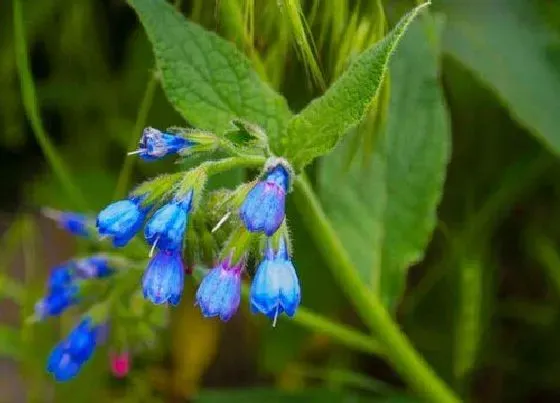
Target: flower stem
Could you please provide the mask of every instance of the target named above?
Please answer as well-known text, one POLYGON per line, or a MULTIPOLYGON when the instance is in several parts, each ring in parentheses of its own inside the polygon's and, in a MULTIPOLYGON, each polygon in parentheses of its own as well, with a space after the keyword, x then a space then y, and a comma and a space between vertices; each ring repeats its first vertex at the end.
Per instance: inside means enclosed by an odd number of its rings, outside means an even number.
POLYGON ((17 0, 13 2, 13 6, 14 46, 15 46, 17 68, 20 80, 23 106, 30 123, 33 133, 46 159, 67 195, 74 203, 74 207, 78 207, 82 209, 87 209, 87 204, 80 190, 73 181, 67 167, 51 141, 42 122, 34 84, 29 63, 25 35, 24 19, 21 1, 17 0))
POLYGON ((312 229, 311 233, 320 249, 325 255, 333 274, 349 298, 353 302, 358 313, 364 322, 377 337, 388 359, 393 365, 398 373, 420 394, 429 401, 451 403, 460 402, 454 393, 435 373, 423 358, 414 348, 408 339, 393 320, 376 295, 363 284, 348 254, 326 216, 311 186, 303 175, 296 179, 294 185, 296 204, 301 211, 303 219, 308 226, 312 229))
POLYGON ((266 161, 265 157, 259 156, 253 156, 248 155, 244 156, 224 158, 219 160, 207 161, 201 164, 198 168, 204 169, 207 175, 209 176, 228 171, 238 167, 258 167, 263 165, 266 161))
POLYGON ((333 321, 327 318, 313 312, 303 307, 299 307, 297 312, 292 321, 301 326, 317 332, 317 333, 328 336, 333 340, 352 349, 369 354, 373 354, 377 355, 382 354, 383 350, 378 341, 369 336, 347 326, 333 321))
MULTIPOLYGON (((340 323, 334 322, 330 319, 319 314, 313 312, 303 307, 299 307, 295 316, 290 321, 302 327, 328 337, 335 342, 357 351, 369 354, 382 354, 382 349, 378 342, 371 336, 340 323)), ((203 271, 198 267, 193 273, 193 277, 196 283, 200 282, 203 276, 203 271)), ((242 295, 244 299, 249 299, 249 288, 245 283, 242 287, 242 295)))

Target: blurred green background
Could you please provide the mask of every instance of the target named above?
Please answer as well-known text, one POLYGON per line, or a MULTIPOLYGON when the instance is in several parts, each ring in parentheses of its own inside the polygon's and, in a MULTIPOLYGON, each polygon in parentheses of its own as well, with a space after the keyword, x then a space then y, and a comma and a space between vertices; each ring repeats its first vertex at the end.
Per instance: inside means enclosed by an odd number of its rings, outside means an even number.
MULTIPOLYGON (((23 101, 14 34, 13 3, 8 0, 0 2, 0 165, 2 173, 0 267, 0 402, 94 401, 127 402, 159 401, 236 402, 344 402, 373 401, 414 402, 402 381, 380 357, 355 352, 285 320, 273 329, 264 321, 252 319, 245 308, 228 324, 203 319, 190 302, 171 312, 170 326, 149 349, 133 350, 132 371, 126 379, 114 379, 109 370, 107 346, 101 348, 76 381, 58 386, 45 373, 44 365, 49 349, 76 319, 69 317, 38 324, 24 324, 41 292, 49 267, 85 249, 38 214, 40 206, 95 212, 112 200, 118 180, 126 188, 156 174, 181 169, 171 162, 137 163, 132 157, 122 175, 126 152, 134 149, 144 126, 163 128, 185 123, 169 104, 159 84, 150 45, 132 9, 121 0, 22 0, 26 47, 41 123, 82 196, 74 200, 67 197, 59 177, 45 156, 34 117, 23 101)), ((435 0, 431 10, 442 30, 439 81, 443 88, 452 128, 452 149, 437 226, 423 260, 408 270, 406 293, 398 301, 396 319, 436 372, 468 402, 560 402, 560 264, 559 155, 560 149, 560 0, 435 0)), ((379 40, 414 1, 283 0, 185 0, 177 3, 184 15, 235 43, 252 61, 259 74, 286 96, 293 111, 300 109, 338 77, 355 55, 379 40)), ((294 207, 287 205, 294 237, 295 259, 304 288, 304 306, 359 329, 365 329, 331 277, 294 207)), ((349 135, 349 158, 367 158, 387 120, 393 76, 389 77, 366 122, 349 135)), ((319 178, 321 166, 315 163, 307 173, 319 178)), ((223 185, 235 183, 228 176, 221 178, 223 185)))

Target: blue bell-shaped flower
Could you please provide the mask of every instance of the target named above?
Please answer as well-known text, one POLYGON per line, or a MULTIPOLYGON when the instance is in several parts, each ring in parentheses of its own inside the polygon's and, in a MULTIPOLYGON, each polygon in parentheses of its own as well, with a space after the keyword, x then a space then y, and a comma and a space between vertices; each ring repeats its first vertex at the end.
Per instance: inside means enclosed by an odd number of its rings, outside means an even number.
POLYGON ((221 262, 214 268, 209 271, 200 284, 195 297, 195 305, 199 306, 204 317, 214 317, 219 316, 221 320, 227 321, 234 315, 238 308, 241 296, 241 274, 244 267, 244 261, 243 259, 235 265, 232 265, 230 257, 221 262))
POLYGON ((263 180, 257 183, 248 193, 240 209, 240 216, 246 228, 252 232, 263 232, 268 236, 273 235, 281 225, 285 217, 285 199, 289 184, 290 176, 289 172, 284 165, 278 164, 268 170, 263 180))
POLYGON ((294 315, 301 301, 301 290, 294 266, 289 256, 286 241, 282 238, 280 241, 278 249, 275 255, 269 241, 265 251, 265 257, 258 267, 250 289, 250 302, 252 313, 261 313, 276 321, 278 315, 284 312, 290 317, 294 315))
POLYGON ((177 198, 166 204, 156 211, 146 225, 144 233, 147 243, 162 250, 173 251, 181 250, 188 221, 189 215, 192 205, 193 191, 191 191, 183 198, 177 198))
POLYGON ((100 235, 110 237, 115 247, 121 247, 126 245, 135 235, 141 227, 146 217, 148 209, 142 206, 140 197, 134 197, 127 199, 113 202, 100 212, 97 217, 97 227, 100 235))
POLYGON ((181 252, 160 250, 152 258, 145 271, 142 284, 144 297, 155 304, 161 304, 168 303, 172 305, 177 305, 180 301, 184 285, 184 269, 180 253, 181 252))

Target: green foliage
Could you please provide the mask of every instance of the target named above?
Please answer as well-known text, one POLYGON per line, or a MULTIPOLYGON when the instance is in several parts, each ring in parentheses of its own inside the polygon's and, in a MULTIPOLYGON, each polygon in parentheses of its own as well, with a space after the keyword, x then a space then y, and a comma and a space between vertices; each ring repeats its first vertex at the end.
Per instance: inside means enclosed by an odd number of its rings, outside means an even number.
POLYGON ((320 179, 321 197, 328 215, 349 252, 365 283, 394 311, 403 294, 407 271, 410 265, 420 260, 436 223, 436 209, 442 193, 443 183, 450 152, 450 128, 441 88, 437 80, 439 72, 437 44, 429 42, 426 30, 433 27, 430 20, 411 25, 394 57, 390 70, 393 81, 391 88, 388 120, 385 131, 381 133, 373 153, 365 163, 357 158, 349 169, 345 169, 348 147, 341 147, 323 160, 320 179))
POLYGON ((273 149, 278 155, 282 155, 290 161, 298 172, 314 159, 331 151, 337 143, 351 128, 356 126, 364 118, 369 106, 376 97, 384 77, 391 56, 412 21, 425 5, 419 6, 402 18, 395 28, 379 43, 364 52, 330 88, 323 96, 313 101, 289 121, 286 134, 277 140, 272 132, 271 137, 273 149))
POLYGON ((198 128, 210 130, 222 134, 231 128, 230 121, 236 117, 261 125, 271 136, 277 136, 284 128, 284 121, 290 114, 285 100, 260 79, 250 66, 250 62, 231 44, 218 36, 187 20, 169 5, 163 1, 143 0, 130 0, 130 4, 135 8, 154 47, 156 63, 161 74, 163 86, 170 101, 188 122, 198 128))
POLYGON ((555 153, 560 153, 560 135, 558 130, 560 119, 556 111, 560 110, 560 74, 557 67, 558 62, 553 53, 560 45, 560 34, 547 30, 531 2, 517 0, 509 1, 506 7, 498 2, 480 1, 469 3, 459 0, 447 0, 440 2, 448 20, 445 36, 445 50, 451 55, 473 71, 479 79, 492 88, 511 112, 512 116, 526 127, 555 153))
POLYGON ((303 14, 300 0, 282 0, 281 6, 282 11, 286 13, 286 18, 289 22, 296 42, 298 45, 297 49, 300 51, 302 57, 310 71, 312 77, 322 89, 326 86, 323 76, 316 59, 316 51, 314 43, 310 41, 308 36, 309 28, 303 14))

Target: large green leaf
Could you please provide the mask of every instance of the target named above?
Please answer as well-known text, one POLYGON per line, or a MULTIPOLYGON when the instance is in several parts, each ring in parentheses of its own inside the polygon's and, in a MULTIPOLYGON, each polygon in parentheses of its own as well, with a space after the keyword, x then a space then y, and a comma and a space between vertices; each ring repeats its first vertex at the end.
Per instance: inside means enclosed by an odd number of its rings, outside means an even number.
MULTIPOLYGON (((440 199, 450 150, 450 131, 447 112, 438 78, 438 52, 435 46, 431 46, 424 28, 434 28, 436 25, 413 23, 397 52, 391 66, 392 84, 386 130, 377 142, 376 148, 367 162, 355 161, 347 170, 345 166, 346 147, 341 147, 323 161, 321 172, 320 195, 328 214, 364 280, 382 299, 388 306, 393 307, 403 292, 408 267, 421 258, 436 223, 436 208, 440 199)), ((438 30, 429 30, 432 39, 436 39, 438 30)))
POLYGON ((560 48, 560 37, 547 28, 535 13, 533 2, 516 0, 510 0, 506 2, 486 1, 465 2, 461 0, 440 1, 447 18, 444 47, 447 52, 474 72, 480 80, 493 89, 501 100, 509 109, 513 117, 526 127, 555 152, 560 153, 560 114, 560 66, 553 60, 551 50, 560 48))
POLYGON ((278 155, 284 155, 298 171, 315 158, 331 151, 337 143, 351 128, 356 126, 364 117, 370 105, 375 98, 383 80, 391 56, 410 24, 426 4, 417 7, 404 16, 392 31, 384 39, 361 54, 342 76, 331 86, 323 96, 314 100, 298 114, 289 121, 286 133, 279 138, 272 138, 272 147, 278 155))
POLYGON ((276 136, 283 130, 284 122, 289 118, 290 114, 286 101, 258 77, 247 58, 236 49, 233 44, 193 23, 188 21, 168 3, 164 0, 128 0, 137 13, 153 45, 156 61, 168 99, 187 121, 197 127, 207 129, 221 134, 229 128, 230 121, 234 118, 240 118, 259 124, 271 135, 276 136))

